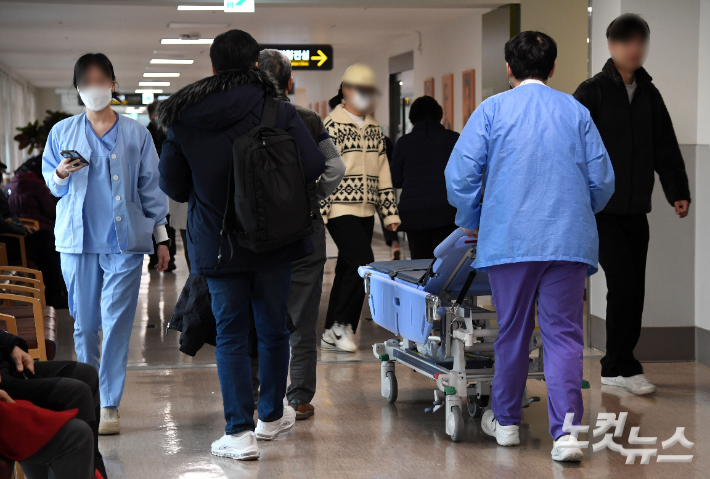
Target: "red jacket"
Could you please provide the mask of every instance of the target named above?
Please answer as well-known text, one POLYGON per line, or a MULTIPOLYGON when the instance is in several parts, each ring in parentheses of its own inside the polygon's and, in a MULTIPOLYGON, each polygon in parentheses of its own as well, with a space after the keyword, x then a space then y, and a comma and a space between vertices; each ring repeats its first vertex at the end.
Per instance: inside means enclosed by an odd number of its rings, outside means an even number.
POLYGON ((14 403, 0 402, 0 454, 14 461, 22 461, 33 455, 52 439, 61 428, 70 420, 76 416, 78 409, 56 412, 37 407, 28 401, 19 400, 14 403))

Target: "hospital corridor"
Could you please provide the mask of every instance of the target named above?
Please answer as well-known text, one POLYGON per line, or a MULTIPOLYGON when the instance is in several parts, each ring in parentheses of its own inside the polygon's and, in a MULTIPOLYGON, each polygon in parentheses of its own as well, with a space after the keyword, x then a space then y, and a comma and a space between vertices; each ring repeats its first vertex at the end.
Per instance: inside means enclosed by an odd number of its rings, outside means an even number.
POLYGON ((710 176, 710 0, 0 0, 0 479, 387 479, 440 478, 547 479, 710 478, 710 176))

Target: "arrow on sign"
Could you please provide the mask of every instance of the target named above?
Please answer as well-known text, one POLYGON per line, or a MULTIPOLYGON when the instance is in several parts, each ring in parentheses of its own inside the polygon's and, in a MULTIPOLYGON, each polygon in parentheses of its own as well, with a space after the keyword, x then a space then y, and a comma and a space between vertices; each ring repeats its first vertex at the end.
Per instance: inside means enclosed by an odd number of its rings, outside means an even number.
POLYGON ((311 60, 314 61, 318 61, 317 66, 320 67, 326 62, 328 58, 323 51, 319 49, 318 51, 317 49, 318 56, 311 56, 311 60))

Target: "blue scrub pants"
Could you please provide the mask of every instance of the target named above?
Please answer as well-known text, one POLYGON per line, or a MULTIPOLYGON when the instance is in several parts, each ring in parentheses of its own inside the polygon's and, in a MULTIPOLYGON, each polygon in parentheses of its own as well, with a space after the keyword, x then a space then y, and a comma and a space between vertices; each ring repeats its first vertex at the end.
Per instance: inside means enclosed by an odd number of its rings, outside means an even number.
POLYGON ((136 310, 144 255, 140 254, 97 254, 91 253, 75 254, 61 253, 61 266, 67 288, 70 313, 75 321, 74 341, 78 361, 93 365, 99 372, 101 407, 118 407, 123 393, 125 380, 129 341, 136 310), (100 350, 99 330, 103 330, 103 344, 100 350), (103 353, 103 361, 101 361, 101 349, 103 353))

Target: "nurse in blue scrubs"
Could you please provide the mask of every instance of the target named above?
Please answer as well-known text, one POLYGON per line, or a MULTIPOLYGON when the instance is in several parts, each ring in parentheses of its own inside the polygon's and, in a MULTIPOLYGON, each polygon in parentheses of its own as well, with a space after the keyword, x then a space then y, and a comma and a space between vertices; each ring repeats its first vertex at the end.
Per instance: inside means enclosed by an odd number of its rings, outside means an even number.
POLYGON ((61 254, 62 271, 68 289, 70 314, 75 318, 75 348, 78 359, 99 369, 101 403, 100 434, 118 434, 120 430, 118 410, 124 387, 129 341, 137 304, 144 254, 153 253, 153 237, 158 245, 158 271, 165 271, 169 262, 168 239, 165 227, 168 210, 168 199, 158 186, 158 157, 148 130, 139 123, 113 111, 110 105, 116 82, 112 64, 104 54, 85 54, 75 63, 73 84, 87 109, 85 113, 71 117, 56 124, 49 134, 43 157, 43 175, 52 193, 59 198, 55 230, 56 248, 61 254), (63 150, 76 150, 88 163, 62 157, 63 150), (103 342, 100 349, 99 330, 103 330, 103 342))

